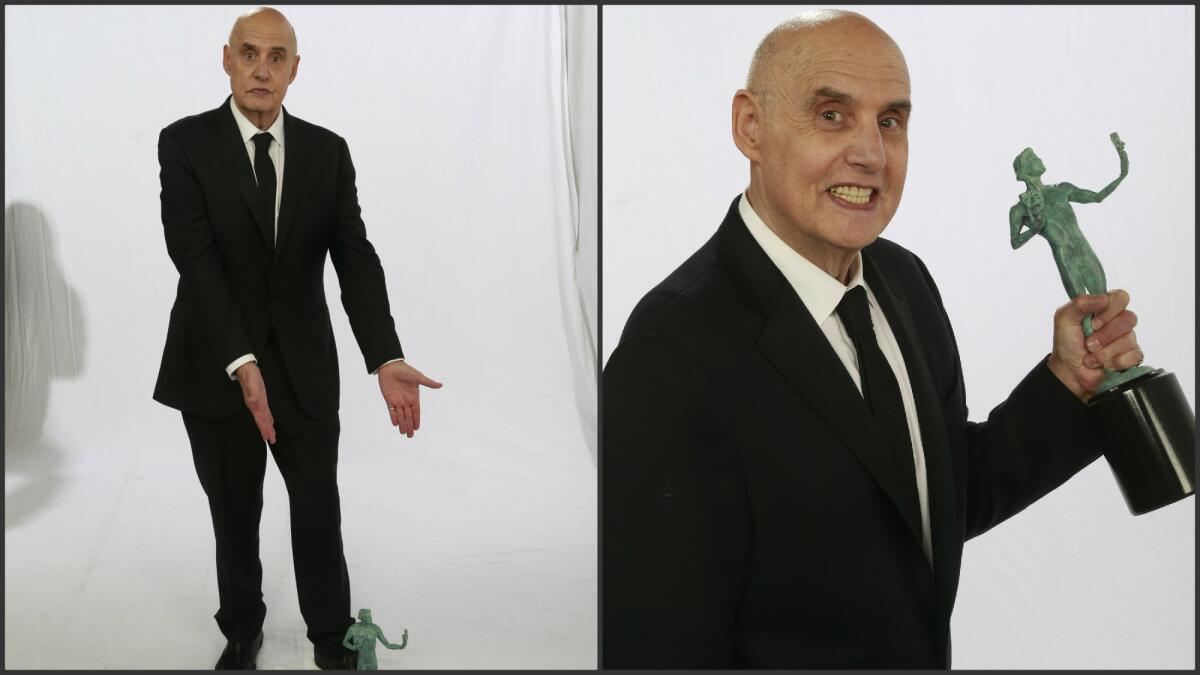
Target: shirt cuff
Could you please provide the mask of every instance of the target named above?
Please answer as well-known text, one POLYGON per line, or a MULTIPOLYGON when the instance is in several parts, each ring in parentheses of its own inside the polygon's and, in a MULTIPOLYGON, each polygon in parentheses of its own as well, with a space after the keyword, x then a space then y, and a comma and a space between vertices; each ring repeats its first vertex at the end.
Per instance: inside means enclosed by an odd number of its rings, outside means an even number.
POLYGON ((404 358, 398 358, 387 361, 380 365, 381 366, 371 373, 373 375, 377 374, 382 367, 387 365, 391 363, 404 361, 404 358))
POLYGON ((241 365, 250 362, 256 362, 256 357, 252 354, 247 354, 233 361, 226 367, 226 371, 230 379, 237 382, 236 371, 241 365))

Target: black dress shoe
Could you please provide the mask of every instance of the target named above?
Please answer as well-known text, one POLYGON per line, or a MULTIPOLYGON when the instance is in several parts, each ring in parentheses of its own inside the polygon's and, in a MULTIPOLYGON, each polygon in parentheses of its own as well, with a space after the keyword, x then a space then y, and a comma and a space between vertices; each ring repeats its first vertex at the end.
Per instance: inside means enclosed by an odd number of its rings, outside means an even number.
POLYGON ((357 652, 343 649, 336 652, 331 653, 318 649, 314 649, 314 659, 316 664, 320 669, 329 670, 357 670, 357 652))
POLYGON ((261 631, 250 643, 229 640, 215 667, 216 670, 249 669, 256 669, 256 658, 263 641, 263 634, 261 631))

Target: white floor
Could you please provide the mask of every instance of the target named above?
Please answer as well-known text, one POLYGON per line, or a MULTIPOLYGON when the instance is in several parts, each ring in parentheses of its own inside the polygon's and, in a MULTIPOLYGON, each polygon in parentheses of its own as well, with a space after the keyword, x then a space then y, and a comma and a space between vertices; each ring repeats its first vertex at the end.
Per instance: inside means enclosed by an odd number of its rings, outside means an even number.
MULTIPOLYGON (((596 472, 582 435, 567 429, 496 431, 491 442, 462 447, 461 440, 487 436, 486 430, 457 428, 453 433, 434 433, 437 409, 434 405, 415 441, 399 440, 377 423, 378 410, 343 410, 339 473, 346 558, 350 569, 353 611, 366 606, 392 642, 409 630, 408 647, 402 651, 377 650, 381 669, 596 668, 597 659, 596 472)), ((204 495, 195 476, 184 430, 176 414, 150 403, 136 423, 92 448, 58 447, 52 429, 19 450, 6 449, 5 612, 5 668, 211 669, 225 642, 211 617, 217 608, 213 538, 204 495)), ((268 464, 261 534, 266 620, 259 669, 316 669, 298 607, 291 559, 285 489, 272 460, 268 464)))

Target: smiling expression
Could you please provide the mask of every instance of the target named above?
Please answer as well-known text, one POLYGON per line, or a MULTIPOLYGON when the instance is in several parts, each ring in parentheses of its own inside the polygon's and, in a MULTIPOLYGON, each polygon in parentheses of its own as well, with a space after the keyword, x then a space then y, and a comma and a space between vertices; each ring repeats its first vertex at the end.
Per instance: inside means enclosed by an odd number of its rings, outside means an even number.
POLYGON ((760 91, 740 90, 734 100, 734 136, 739 148, 751 161, 750 203, 771 229, 800 254, 842 281, 857 252, 875 240, 892 219, 903 192, 908 158, 909 79, 903 55, 888 36, 864 18, 850 15, 788 34, 765 68, 760 91))

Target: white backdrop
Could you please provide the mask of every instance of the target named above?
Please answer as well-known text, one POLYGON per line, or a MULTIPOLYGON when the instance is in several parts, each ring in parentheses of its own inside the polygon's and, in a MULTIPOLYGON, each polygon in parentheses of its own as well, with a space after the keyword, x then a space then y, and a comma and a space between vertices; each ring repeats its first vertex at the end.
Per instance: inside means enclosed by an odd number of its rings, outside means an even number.
MULTIPOLYGON (((1118 130, 1130 153, 1131 175, 1103 204, 1076 206, 1081 226, 1104 264, 1111 287, 1129 289, 1147 362, 1175 372, 1194 406, 1195 383, 1194 7, 1129 7, 1047 8, 874 6, 858 9, 892 35, 906 55, 913 84, 909 171, 905 198, 885 235, 920 254, 936 279, 956 330, 973 418, 981 420, 1050 348, 1053 310, 1067 300, 1052 259, 1041 239, 1014 253, 1009 245, 1007 212, 1023 188, 1011 172, 1013 158, 1032 145, 1048 167, 1044 179, 1098 190, 1118 175, 1119 164, 1107 134, 1118 130)), ((955 668, 1193 668, 1195 664, 1195 498, 1137 518, 1129 515, 1105 460, 1099 460, 1054 493, 966 547, 952 631, 955 668)), ((603 357, 607 360, 636 301, 712 235, 733 198, 749 183, 748 163, 730 139, 730 106, 759 40, 773 27, 805 7, 720 7, 682 8, 610 6, 603 10, 603 357)))
MULTIPOLYGON (((595 358, 584 307, 596 305, 595 286, 580 288, 574 269, 595 269, 595 247, 580 247, 579 192, 594 194, 595 139, 595 69, 568 68, 568 55, 595 25, 595 9, 574 12, 572 32, 561 7, 456 8, 284 6, 299 37, 300 69, 284 103, 291 113, 345 136, 354 158, 365 223, 385 268, 394 317, 408 360, 446 386, 423 394, 423 426, 413 440, 401 439, 390 424, 374 377, 366 375, 343 311, 332 311, 342 368, 340 475, 345 543, 354 608, 368 607, 391 638, 411 632, 406 651, 379 653, 382 668, 596 667, 596 473, 588 444, 594 443, 595 358)), ((234 18, 249 7, 5 7, 5 549, 5 667, 210 668, 225 643, 211 617, 217 606, 211 525, 179 413, 151 401, 177 275, 165 251, 160 219, 157 131, 180 117, 215 108, 230 91, 220 52, 234 18)), ((284 487, 270 461, 261 531, 267 623, 260 668, 314 668, 294 590, 284 487)), ((330 264, 325 285, 331 299, 341 296, 330 264)))

